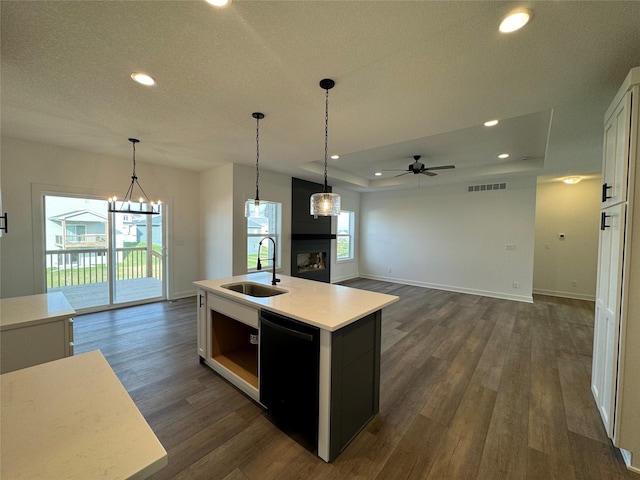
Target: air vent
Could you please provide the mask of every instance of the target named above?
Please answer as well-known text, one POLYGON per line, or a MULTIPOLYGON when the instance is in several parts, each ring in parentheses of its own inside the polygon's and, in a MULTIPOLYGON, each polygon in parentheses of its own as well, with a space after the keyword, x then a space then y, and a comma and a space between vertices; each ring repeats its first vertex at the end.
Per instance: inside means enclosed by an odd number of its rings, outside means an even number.
POLYGON ((496 183, 477 185, 469 185, 466 190, 470 193, 476 192, 480 192, 500 190, 504 190, 507 188, 507 184, 505 182, 501 183, 496 183))

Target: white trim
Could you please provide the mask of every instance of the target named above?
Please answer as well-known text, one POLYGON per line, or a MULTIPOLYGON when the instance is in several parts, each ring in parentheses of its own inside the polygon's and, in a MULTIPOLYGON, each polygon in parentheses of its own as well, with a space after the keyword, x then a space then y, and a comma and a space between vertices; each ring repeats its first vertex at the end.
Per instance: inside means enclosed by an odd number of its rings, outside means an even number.
POLYGON ((392 278, 376 275, 372 275, 360 274, 359 277, 364 278, 402 284, 422 287, 459 293, 483 296, 487 297, 518 301, 528 303, 533 303, 533 297, 525 295, 512 295, 501 292, 486 291, 453 286, 427 283, 428 282, 418 282, 405 279, 392 278))
POLYGON ((330 422, 331 400, 331 364, 332 334, 328 330, 320 329, 320 354, 319 377, 318 443, 317 450, 318 456, 329 463, 330 453, 330 422))
POLYGON ((557 291, 541 289, 533 289, 533 294, 543 295, 550 296, 582 300, 591 301, 595 301, 595 296, 593 295, 582 294, 572 293, 574 292, 557 291))

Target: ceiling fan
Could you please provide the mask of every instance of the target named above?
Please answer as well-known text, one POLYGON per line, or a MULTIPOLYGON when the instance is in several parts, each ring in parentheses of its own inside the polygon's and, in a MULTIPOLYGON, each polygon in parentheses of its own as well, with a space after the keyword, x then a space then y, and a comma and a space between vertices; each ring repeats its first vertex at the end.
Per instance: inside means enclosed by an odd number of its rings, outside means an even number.
MULTIPOLYGON (((456 167, 453 165, 449 165, 430 167, 426 167, 423 163, 419 161, 421 157, 420 155, 413 155, 414 162, 410 164, 406 170, 403 170, 404 173, 395 176, 397 177, 411 173, 416 174, 422 174, 430 176, 436 176, 437 174, 431 171, 435 170, 452 169, 456 167)), ((400 171, 398 170, 385 170, 388 171, 400 171)))

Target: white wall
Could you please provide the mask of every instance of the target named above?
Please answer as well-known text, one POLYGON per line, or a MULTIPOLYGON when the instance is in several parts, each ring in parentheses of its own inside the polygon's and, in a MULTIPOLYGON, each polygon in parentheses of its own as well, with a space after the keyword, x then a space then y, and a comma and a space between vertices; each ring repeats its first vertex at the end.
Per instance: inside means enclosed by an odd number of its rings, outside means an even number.
MULTIPOLYGON (((3 237, 0 245, 2 262, 1 273, 2 298, 43 293, 45 289, 43 271, 44 260, 39 259, 43 240, 39 218, 32 218, 32 211, 38 210, 39 205, 31 205, 37 189, 48 188, 55 191, 72 191, 107 198, 115 193, 124 193, 130 181, 131 161, 12 138, 2 137, 1 153, 3 206, 10 216, 10 233, 3 237)), ((168 206, 168 223, 170 274, 168 278, 170 299, 194 294, 192 282, 198 277, 198 202, 199 190, 197 173, 138 162, 137 171, 141 182, 150 198, 162 198, 168 206)))
POLYGON ((508 189, 501 191, 466 193, 466 185, 453 185, 361 194, 361 207, 360 276, 447 290, 531 302, 532 296, 533 259, 536 184, 535 178, 508 179, 508 189), (514 245, 516 250, 506 250, 506 245, 514 245))
MULTIPOLYGON (((332 240, 331 269, 331 283, 336 283, 357 277, 359 273, 359 267, 358 263, 360 247, 359 245, 360 233, 360 193, 335 187, 332 191, 341 195, 341 209, 354 212, 355 216, 355 233, 354 238, 355 242, 354 249, 354 259, 337 262, 336 240, 332 240)), ((332 233, 336 235, 337 227, 337 219, 332 217, 332 233)))
POLYGON ((233 268, 233 210, 233 164, 226 164, 219 167, 208 170, 200 174, 200 203, 201 221, 200 252, 201 263, 200 268, 200 279, 217 278, 231 276, 233 268))
POLYGON ((567 185, 560 181, 540 183, 537 188, 537 192, 534 275, 533 293, 572 298, 594 300, 597 274, 597 259, 599 235, 599 218, 601 187, 600 177, 584 180, 577 184, 567 185), (564 239, 559 238, 561 232, 565 235, 564 239))

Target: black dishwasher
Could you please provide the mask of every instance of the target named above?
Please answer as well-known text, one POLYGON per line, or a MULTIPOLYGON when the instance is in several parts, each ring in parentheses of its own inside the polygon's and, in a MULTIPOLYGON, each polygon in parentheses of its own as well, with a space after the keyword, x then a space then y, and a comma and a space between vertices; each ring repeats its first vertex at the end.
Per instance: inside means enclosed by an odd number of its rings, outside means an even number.
POLYGON ((259 383, 260 401, 266 408, 274 423, 305 447, 311 450, 317 449, 319 385, 319 329, 302 323, 287 317, 261 309, 260 318, 260 366, 259 383))

